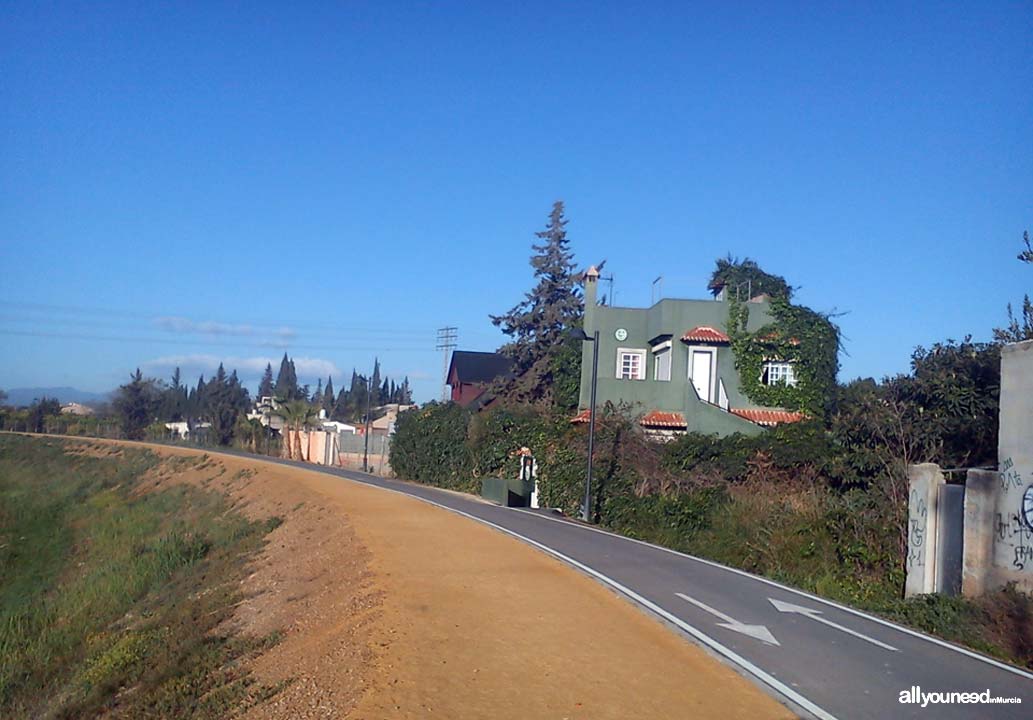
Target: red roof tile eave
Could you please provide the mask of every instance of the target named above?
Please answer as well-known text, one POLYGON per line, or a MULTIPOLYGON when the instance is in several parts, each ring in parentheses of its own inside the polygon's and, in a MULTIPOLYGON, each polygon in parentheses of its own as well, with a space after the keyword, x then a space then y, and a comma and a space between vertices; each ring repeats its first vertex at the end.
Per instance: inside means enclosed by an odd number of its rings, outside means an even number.
POLYGON ((725 344, 730 343, 730 338, 727 334, 720 330, 710 326, 698 326, 686 332, 680 339, 684 342, 719 343, 725 344))
POLYGON ((647 413, 640 419, 639 424, 644 427, 661 428, 686 429, 687 425, 684 415, 679 412, 670 412, 654 410, 647 413))
POLYGON ((803 413, 778 410, 729 408, 729 412, 759 425, 770 427, 780 424, 799 422, 808 418, 803 413))

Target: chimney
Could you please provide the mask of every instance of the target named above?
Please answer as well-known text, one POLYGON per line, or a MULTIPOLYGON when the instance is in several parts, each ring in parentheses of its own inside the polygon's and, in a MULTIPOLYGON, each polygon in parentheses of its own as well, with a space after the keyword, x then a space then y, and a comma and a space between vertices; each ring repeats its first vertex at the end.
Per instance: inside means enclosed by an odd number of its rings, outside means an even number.
POLYGON ((588 268, 583 275, 585 312, 584 313, 584 328, 586 332, 594 328, 594 317, 597 300, 598 282, 600 274, 594 265, 588 268))

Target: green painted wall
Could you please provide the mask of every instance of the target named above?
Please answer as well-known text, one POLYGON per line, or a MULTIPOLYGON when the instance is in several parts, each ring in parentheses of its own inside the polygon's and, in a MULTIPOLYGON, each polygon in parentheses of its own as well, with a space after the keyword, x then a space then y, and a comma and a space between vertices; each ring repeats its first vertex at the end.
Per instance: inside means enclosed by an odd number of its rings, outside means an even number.
MULTIPOLYGON (((636 412, 643 413, 654 409, 684 413, 689 430, 724 435, 733 433, 756 434, 763 430, 755 424, 699 401, 688 376, 689 346, 680 340, 684 333, 698 326, 710 326, 727 333, 728 303, 720 300, 692 300, 662 299, 650 308, 601 307, 596 305, 597 281, 588 278, 585 287, 585 331, 590 337, 597 329, 600 334, 597 406, 607 402, 631 404, 636 412), (646 350, 645 380, 617 380, 617 348, 646 350), (672 336, 672 365, 670 381, 654 381, 654 358, 651 342, 662 336, 672 336), (618 329, 627 330, 627 340, 618 341, 614 335, 618 329)), ((723 381, 732 408, 754 408, 759 407, 742 394, 732 351, 728 345, 718 345, 715 376, 723 381)), ((592 343, 586 341, 583 348, 580 407, 587 408, 590 403, 592 343)), ((772 321, 769 304, 749 303, 748 330, 755 331, 772 321)))

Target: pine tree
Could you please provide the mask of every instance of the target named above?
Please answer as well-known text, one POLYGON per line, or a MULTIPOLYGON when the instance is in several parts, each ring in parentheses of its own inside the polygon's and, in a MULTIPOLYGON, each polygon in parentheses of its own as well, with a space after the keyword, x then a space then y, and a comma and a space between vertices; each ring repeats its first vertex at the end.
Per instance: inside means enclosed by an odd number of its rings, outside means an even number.
POLYGON ((531 245, 534 252, 530 260, 537 283, 521 302, 503 315, 491 316, 491 321, 513 340, 499 350, 514 360, 514 380, 509 383, 506 393, 519 400, 534 402, 548 397, 550 382, 549 358, 562 345, 569 330, 578 324, 583 313, 583 301, 578 284, 573 253, 570 249, 562 200, 554 203, 546 229, 535 234, 542 243, 531 245))
POLYGON ((259 385, 257 394, 258 398, 267 397, 272 396, 274 391, 273 378, 271 363, 268 363, 259 385))
POLYGON ((318 381, 317 389, 311 396, 311 404, 316 407, 317 411, 322 408, 323 398, 324 392, 321 377, 318 381))

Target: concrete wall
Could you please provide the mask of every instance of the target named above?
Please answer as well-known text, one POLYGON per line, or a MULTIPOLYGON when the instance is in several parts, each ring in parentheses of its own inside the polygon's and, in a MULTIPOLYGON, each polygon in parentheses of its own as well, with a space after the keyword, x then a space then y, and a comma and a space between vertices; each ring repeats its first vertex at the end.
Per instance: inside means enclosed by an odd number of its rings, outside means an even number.
POLYGON ((993 572, 990 581, 994 587, 1013 580, 1026 591, 1033 591, 1033 530, 1022 519, 1022 498, 1027 488, 1033 486, 1033 340, 1004 346, 1002 351, 999 458, 999 482, 996 494, 994 514, 994 547, 992 557, 993 572))
MULTIPOLYGON (((1020 590, 1033 593, 1033 528, 1022 516, 1023 495, 1033 486, 1033 341, 1006 345, 1002 350, 1001 379, 999 461, 997 471, 971 469, 966 474, 963 508, 961 594, 968 596, 978 596, 1014 581, 1020 590)), ((929 564, 942 568, 945 558, 939 557, 946 547, 956 547, 957 531, 937 532, 944 522, 941 492, 933 487, 943 481, 936 465, 919 465, 910 467, 909 540, 907 567, 906 595, 947 590, 937 572, 930 572, 929 564)))

